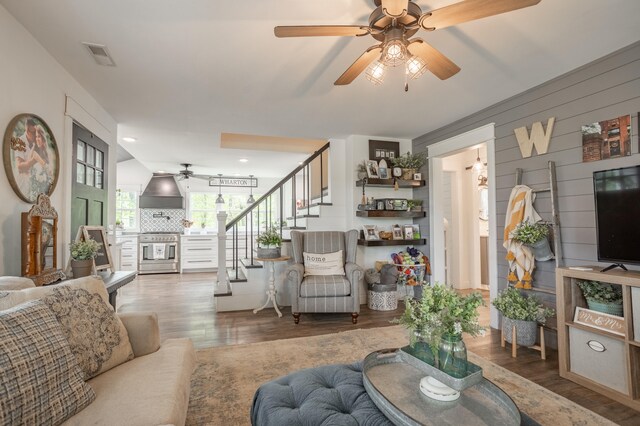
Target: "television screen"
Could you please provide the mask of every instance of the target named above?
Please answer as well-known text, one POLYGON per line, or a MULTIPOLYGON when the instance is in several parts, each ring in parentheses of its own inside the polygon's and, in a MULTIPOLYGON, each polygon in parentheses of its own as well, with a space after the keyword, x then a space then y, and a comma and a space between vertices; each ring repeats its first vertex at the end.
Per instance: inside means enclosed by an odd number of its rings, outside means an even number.
POLYGON ((631 167, 594 172, 594 193, 595 197, 598 252, 598 260, 622 263, 640 263, 640 165, 631 167))

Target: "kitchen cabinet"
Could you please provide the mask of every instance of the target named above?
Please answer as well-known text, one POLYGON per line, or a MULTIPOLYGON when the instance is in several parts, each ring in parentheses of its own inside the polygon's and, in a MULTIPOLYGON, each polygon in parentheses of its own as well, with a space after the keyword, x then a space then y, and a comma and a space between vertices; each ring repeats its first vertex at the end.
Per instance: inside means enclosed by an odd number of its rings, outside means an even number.
POLYGON ((217 234, 205 234, 203 235, 185 235, 181 236, 181 251, 180 272, 187 272, 211 270, 218 268, 217 249, 218 241, 217 234))
POLYGON ((118 235, 116 238, 116 244, 120 246, 120 259, 119 270, 126 271, 137 271, 138 267, 138 234, 133 235, 118 235))
POLYGON ((640 409, 640 307, 640 271, 618 271, 598 272, 596 266, 589 270, 579 270, 568 268, 556 268, 557 315, 558 319, 558 351, 560 376, 607 396, 636 410, 640 409), (622 286, 623 304, 622 332, 605 327, 608 323, 605 316, 595 317, 596 314, 588 314, 593 321, 574 321, 577 307, 587 309, 587 304, 577 284, 578 280, 590 280, 622 286))

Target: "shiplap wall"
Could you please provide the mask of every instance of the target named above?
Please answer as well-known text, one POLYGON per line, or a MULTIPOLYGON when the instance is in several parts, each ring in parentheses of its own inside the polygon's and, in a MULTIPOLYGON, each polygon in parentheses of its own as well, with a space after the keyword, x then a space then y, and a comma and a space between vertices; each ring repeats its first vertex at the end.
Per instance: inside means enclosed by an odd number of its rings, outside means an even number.
MULTIPOLYGON (((497 198, 498 272, 499 288, 505 288, 508 268, 502 241, 506 209, 510 192, 515 183, 516 167, 524 170, 523 183, 534 188, 542 188, 548 184, 547 161, 555 160, 557 169, 560 220, 565 266, 598 264, 592 176, 593 171, 615 168, 639 164, 638 143, 638 112, 640 108, 640 41, 564 75, 418 138, 413 140, 413 152, 423 152, 430 145, 492 122, 496 123, 496 182, 488 183, 496 186, 497 198), (632 115, 632 155, 628 157, 582 163, 581 125, 627 115, 632 115), (525 126, 530 130, 534 122, 541 121, 545 127, 549 117, 556 117, 548 154, 538 156, 535 150, 531 158, 522 159, 513 129, 525 126)), ((555 288, 555 262, 537 262, 537 269, 534 275, 534 287, 555 288)), ((535 203, 536 209, 544 219, 550 220, 550 197, 548 193, 540 193, 535 203)), ((414 191, 414 197, 429 200, 428 187, 414 191)), ((551 305, 556 304, 553 296, 540 294, 551 305)), ((428 217, 419 221, 422 229, 428 229, 428 217)), ((428 171, 423 170, 423 176, 428 176, 428 171)))

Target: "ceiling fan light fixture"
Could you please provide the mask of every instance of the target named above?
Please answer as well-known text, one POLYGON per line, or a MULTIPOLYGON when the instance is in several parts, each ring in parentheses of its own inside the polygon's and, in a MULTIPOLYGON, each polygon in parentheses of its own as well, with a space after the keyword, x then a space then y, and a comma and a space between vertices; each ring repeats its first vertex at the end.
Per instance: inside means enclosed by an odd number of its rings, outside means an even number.
POLYGON ((366 77, 371 83, 375 85, 379 85, 383 83, 386 69, 385 64, 377 60, 368 67, 366 73, 366 77))
POLYGON ((416 56, 412 56, 407 60, 406 65, 406 71, 409 77, 413 79, 416 79, 423 75, 427 70, 426 62, 421 58, 416 56))
POLYGON ((402 64, 406 61, 407 55, 407 51, 404 41, 399 39, 389 41, 385 44, 382 55, 382 61, 385 65, 394 67, 402 64))

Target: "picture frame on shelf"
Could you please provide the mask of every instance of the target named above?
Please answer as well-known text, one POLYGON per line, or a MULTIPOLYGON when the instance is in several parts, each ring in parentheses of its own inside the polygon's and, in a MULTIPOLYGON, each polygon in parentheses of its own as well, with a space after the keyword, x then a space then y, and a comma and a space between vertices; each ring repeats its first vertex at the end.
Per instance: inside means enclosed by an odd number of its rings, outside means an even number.
POLYGON ((413 232, 413 239, 420 239, 421 237, 420 228, 419 224, 412 224, 413 232))
POLYGON ((378 172, 379 178, 382 179, 389 179, 388 168, 386 167, 379 167, 378 172))
POLYGON ((369 241, 375 241, 380 240, 380 238, 378 234, 378 227, 375 225, 363 225, 364 240, 369 241))
POLYGON ((409 224, 410 225, 404 225, 404 239, 408 240, 412 240, 415 238, 413 232, 414 232, 413 225, 409 224))
POLYGON ((379 210, 385 210, 385 201, 383 200, 376 200, 376 209, 379 210))
POLYGON ((378 164, 376 161, 372 160, 367 160, 366 163, 367 178, 379 178, 379 171, 378 164))
POLYGON ((393 159, 400 156, 400 151, 399 142, 395 141, 389 141, 369 140, 369 159, 376 161, 393 159))
POLYGON ((394 167, 392 170, 392 173, 394 177, 399 178, 401 177, 403 173, 402 168, 398 167, 394 167))
POLYGON ((392 227, 393 239, 394 240, 403 240, 404 238, 404 234, 402 228, 398 225, 397 224, 392 227))
POLYGON ((422 173, 414 173, 413 178, 413 180, 417 180, 418 181, 422 180, 422 173))

